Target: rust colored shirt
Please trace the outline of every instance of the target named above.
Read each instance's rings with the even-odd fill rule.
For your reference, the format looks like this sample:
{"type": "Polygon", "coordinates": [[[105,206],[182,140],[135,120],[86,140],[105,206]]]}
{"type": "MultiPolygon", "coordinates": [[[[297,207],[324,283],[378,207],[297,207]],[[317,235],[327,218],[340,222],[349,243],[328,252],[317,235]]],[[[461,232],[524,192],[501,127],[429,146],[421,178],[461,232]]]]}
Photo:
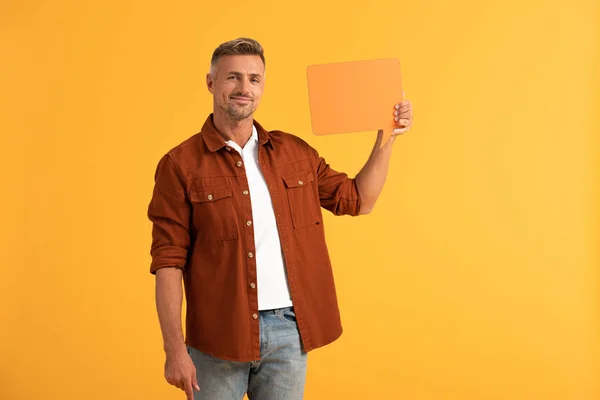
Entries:
{"type": "MultiPolygon", "coordinates": [[[[240,154],[227,146],[215,128],[211,113],[200,132],[177,146],[161,158],[155,173],[155,184],[147,215],[152,223],[151,274],[164,267],[182,268],[187,307],[186,318],[186,343],[209,355],[226,360],[251,361],[260,359],[260,341],[254,232],[248,221],[252,220],[251,201],[247,179],[240,154]]],[[[286,268],[289,286],[303,348],[306,352],[333,342],[342,332],[333,274],[326,244],[321,206],[337,215],[359,215],[360,199],[355,180],[342,173],[334,171],[316,151],[300,138],[281,131],[267,131],[255,120],[259,141],[258,160],[271,196],[286,268]]]]}

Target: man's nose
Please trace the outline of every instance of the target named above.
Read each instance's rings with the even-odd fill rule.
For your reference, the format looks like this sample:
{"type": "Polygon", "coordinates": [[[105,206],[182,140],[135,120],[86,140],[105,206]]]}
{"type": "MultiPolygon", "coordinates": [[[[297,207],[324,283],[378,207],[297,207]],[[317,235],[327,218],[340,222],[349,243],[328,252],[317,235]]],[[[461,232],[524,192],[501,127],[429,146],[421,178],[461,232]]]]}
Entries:
{"type": "Polygon", "coordinates": [[[250,97],[250,92],[249,90],[250,82],[246,79],[245,78],[240,80],[240,92],[241,92],[243,96],[250,97]]]}

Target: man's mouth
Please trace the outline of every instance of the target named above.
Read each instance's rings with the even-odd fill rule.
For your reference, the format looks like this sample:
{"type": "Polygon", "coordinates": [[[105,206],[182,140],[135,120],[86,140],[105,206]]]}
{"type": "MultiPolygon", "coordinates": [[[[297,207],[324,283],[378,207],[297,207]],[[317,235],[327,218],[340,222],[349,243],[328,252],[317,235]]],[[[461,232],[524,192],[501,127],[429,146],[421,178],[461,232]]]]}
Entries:
{"type": "Polygon", "coordinates": [[[247,97],[239,96],[232,96],[231,99],[237,102],[248,103],[252,101],[252,99],[247,97]]]}

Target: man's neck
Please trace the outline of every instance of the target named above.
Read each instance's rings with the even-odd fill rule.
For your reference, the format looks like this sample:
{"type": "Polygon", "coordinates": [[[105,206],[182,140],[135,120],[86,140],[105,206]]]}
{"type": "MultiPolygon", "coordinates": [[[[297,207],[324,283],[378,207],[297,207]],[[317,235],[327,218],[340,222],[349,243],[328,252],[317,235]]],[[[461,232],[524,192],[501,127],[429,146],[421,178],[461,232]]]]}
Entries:
{"type": "Polygon", "coordinates": [[[253,119],[252,115],[245,119],[240,121],[231,120],[231,119],[221,113],[215,112],[213,114],[213,122],[218,133],[222,136],[225,141],[231,140],[243,148],[251,136],[253,127],[253,119]]]}

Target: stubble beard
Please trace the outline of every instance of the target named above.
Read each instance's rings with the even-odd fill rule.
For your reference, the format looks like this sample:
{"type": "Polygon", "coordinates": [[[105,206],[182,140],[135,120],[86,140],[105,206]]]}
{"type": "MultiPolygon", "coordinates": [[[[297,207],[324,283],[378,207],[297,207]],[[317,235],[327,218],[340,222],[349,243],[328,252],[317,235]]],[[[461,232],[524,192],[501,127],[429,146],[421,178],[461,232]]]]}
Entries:
{"type": "Polygon", "coordinates": [[[224,108],[229,119],[233,121],[238,122],[243,120],[251,116],[255,110],[253,109],[254,104],[253,100],[251,103],[245,106],[241,107],[237,107],[229,101],[224,108]]]}

